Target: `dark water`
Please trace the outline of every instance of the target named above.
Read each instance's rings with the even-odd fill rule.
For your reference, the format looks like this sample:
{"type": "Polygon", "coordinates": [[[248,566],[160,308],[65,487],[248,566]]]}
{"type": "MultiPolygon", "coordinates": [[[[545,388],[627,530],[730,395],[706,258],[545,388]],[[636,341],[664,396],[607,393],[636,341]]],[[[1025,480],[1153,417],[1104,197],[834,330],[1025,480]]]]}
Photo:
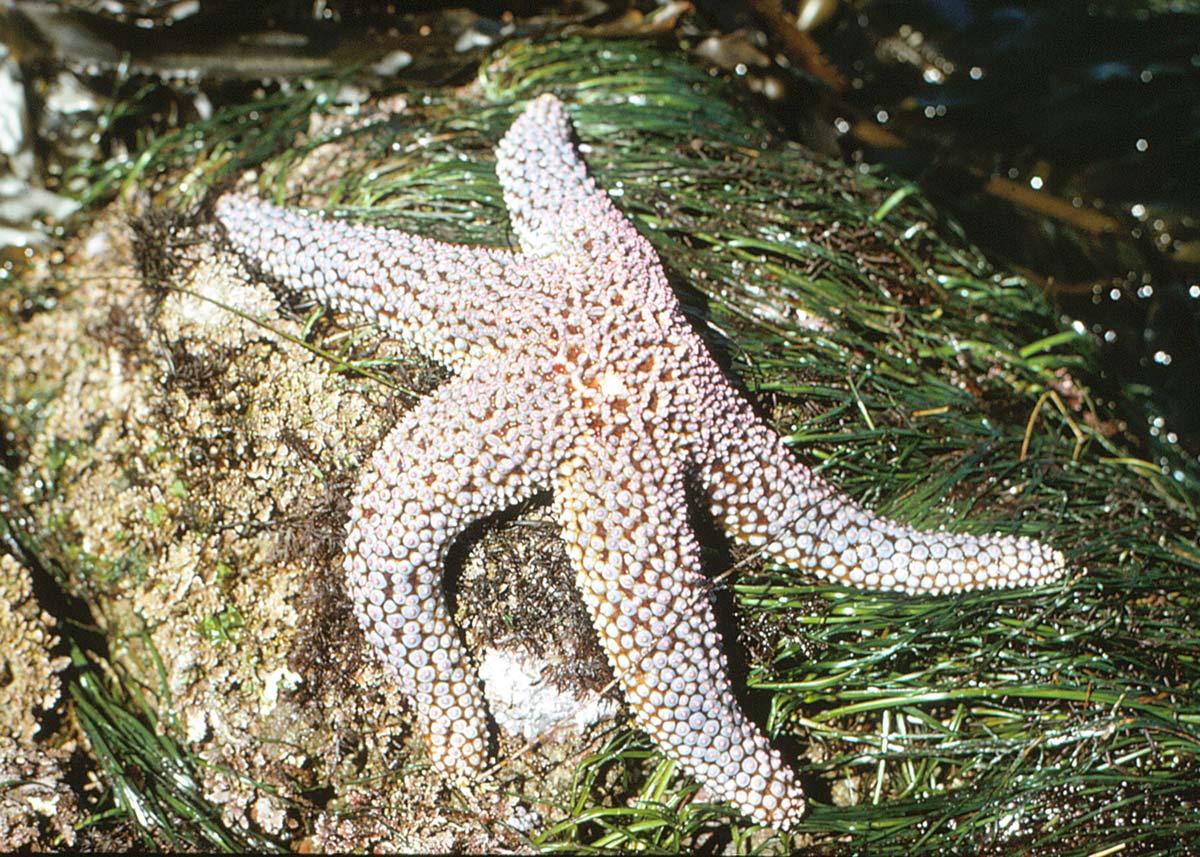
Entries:
{"type": "Polygon", "coordinates": [[[969,237],[1001,261],[1027,274],[1051,293],[1061,310],[1101,343],[1106,377],[1090,380],[1101,396],[1120,387],[1135,403],[1125,417],[1143,445],[1142,454],[1179,480],[1200,476],[1200,14],[1166,10],[1165,4],[1016,4],[957,0],[876,0],[853,10],[844,7],[831,28],[817,34],[822,46],[852,83],[843,97],[902,142],[898,147],[845,140],[865,157],[914,177],[966,227],[969,237]]]}

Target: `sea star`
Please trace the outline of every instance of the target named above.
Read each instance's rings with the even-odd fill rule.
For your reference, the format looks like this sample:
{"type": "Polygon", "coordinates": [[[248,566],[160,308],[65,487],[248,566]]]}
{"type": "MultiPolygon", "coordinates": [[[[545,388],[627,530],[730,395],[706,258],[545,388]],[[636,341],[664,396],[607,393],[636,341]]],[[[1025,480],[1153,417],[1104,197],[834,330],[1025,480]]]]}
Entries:
{"type": "Polygon", "coordinates": [[[448,546],[471,522],[550,489],[577,582],[637,722],[667,755],[758,822],[786,829],[804,814],[805,799],[794,774],[734,700],[694,536],[687,520],[686,483],[703,488],[713,516],[732,536],[773,560],[855,587],[929,593],[1036,584],[1063,572],[1063,556],[1031,539],[915,531],[857,507],[797,460],[730,385],[682,314],[654,250],[588,175],[573,145],[567,112],[557,99],[546,94],[530,102],[497,147],[497,170],[520,251],[447,244],[396,231],[321,219],[235,193],[221,197],[215,211],[235,249],[284,282],[400,335],[457,375],[402,418],[374,454],[353,500],[343,558],[357,621],[412,699],[437,769],[459,780],[475,776],[486,763],[485,705],[442,597],[441,566],[448,546]]]}

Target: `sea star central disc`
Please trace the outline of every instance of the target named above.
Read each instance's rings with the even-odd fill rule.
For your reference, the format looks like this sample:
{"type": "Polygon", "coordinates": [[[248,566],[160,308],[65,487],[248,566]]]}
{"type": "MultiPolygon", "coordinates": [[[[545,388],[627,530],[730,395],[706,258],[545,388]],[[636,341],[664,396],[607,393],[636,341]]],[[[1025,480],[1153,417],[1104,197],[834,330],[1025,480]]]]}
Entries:
{"type": "Polygon", "coordinates": [[[1028,538],[919,532],[860,509],[797,460],[733,389],[682,315],[654,250],[590,177],[572,144],[564,105],[548,94],[530,102],[497,147],[497,169],[520,251],[449,245],[402,232],[325,220],[233,193],[220,198],[215,211],[235,249],[284,282],[395,332],[458,375],[402,418],[365,467],[353,504],[344,550],[348,587],[359,623],[413,700],[436,766],[451,777],[470,778],[486,763],[486,730],[482,696],[443,601],[440,575],[447,546],[473,521],[549,489],[582,595],[637,721],[665,753],[758,822],[785,828],[802,816],[806,801],[793,773],[735,702],[685,503],[689,481],[703,490],[715,519],[732,536],[778,562],[856,587],[930,593],[1037,584],[1063,572],[1062,555],[1028,538]]]}

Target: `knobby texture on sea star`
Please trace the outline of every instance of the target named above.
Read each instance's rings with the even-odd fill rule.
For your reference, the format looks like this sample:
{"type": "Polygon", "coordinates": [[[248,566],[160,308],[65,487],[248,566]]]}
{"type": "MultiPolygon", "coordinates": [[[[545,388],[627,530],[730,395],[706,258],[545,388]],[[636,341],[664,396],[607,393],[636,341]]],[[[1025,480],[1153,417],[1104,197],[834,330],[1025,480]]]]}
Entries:
{"type": "Polygon", "coordinates": [[[468,524],[549,489],[581,592],[637,722],[666,754],[758,822],[786,829],[805,812],[804,794],[788,766],[736,704],[687,512],[686,485],[700,486],[715,518],[730,535],[772,559],[835,582],[866,588],[935,593],[1038,584],[1062,574],[1063,556],[1032,539],[919,532],[861,509],[800,463],[730,385],[682,314],[654,250],[588,175],[573,145],[566,110],[549,94],[530,102],[497,147],[497,168],[519,251],[451,245],[396,231],[322,219],[235,193],[221,197],[215,210],[234,248],[273,276],[331,306],[378,322],[457,374],[402,418],[365,467],[350,513],[344,563],[357,619],[413,701],[436,767],[453,778],[470,779],[487,761],[483,698],[445,605],[440,580],[446,549],[468,524]]]}

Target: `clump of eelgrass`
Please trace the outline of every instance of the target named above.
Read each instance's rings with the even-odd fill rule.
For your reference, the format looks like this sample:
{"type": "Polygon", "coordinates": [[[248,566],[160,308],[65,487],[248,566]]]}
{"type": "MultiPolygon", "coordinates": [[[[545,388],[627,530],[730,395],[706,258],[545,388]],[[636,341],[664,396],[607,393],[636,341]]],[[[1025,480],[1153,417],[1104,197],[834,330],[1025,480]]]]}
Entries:
{"type": "Polygon", "coordinates": [[[221,809],[205,796],[201,787],[201,769],[205,763],[189,751],[173,732],[179,727],[160,719],[160,715],[134,683],[119,680],[115,674],[104,678],[76,648],[74,654],[75,676],[69,687],[75,716],[111,790],[111,806],[91,815],[84,827],[102,829],[119,823],[132,827],[144,848],[169,851],[274,852],[282,850],[277,842],[258,833],[229,825],[222,817],[221,809]]]}

